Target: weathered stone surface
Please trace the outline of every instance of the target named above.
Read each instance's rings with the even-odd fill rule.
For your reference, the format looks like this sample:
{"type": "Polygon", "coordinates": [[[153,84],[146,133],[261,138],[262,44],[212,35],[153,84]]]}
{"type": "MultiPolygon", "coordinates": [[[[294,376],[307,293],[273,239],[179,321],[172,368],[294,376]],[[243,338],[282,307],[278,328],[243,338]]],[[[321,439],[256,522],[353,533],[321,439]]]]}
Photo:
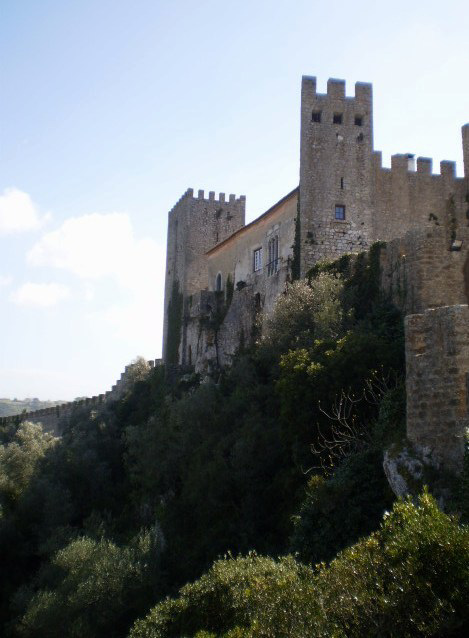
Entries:
{"type": "Polygon", "coordinates": [[[457,305],[424,310],[422,314],[408,315],[405,320],[407,415],[407,435],[410,441],[419,447],[429,449],[435,463],[444,465],[448,470],[458,473],[462,470],[464,452],[465,430],[469,427],[468,398],[469,358],[469,309],[467,305],[457,305]]]}
{"type": "Polygon", "coordinates": [[[431,456],[431,451],[427,448],[416,449],[409,445],[404,444],[397,450],[392,448],[384,453],[383,468],[391,488],[397,497],[404,497],[408,495],[415,496],[419,494],[425,482],[425,474],[427,469],[435,467],[435,463],[431,456]]]}

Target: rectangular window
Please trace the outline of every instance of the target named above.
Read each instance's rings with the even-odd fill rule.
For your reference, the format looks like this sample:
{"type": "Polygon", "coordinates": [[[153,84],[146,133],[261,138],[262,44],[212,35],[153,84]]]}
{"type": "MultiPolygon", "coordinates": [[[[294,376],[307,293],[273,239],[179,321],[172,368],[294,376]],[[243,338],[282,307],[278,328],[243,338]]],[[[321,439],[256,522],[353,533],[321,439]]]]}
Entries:
{"type": "Polygon", "coordinates": [[[355,125],[358,126],[362,126],[363,124],[363,118],[361,116],[357,116],[356,114],[355,119],[355,125]]]}
{"type": "Polygon", "coordinates": [[[254,250],[254,272],[256,272],[262,270],[262,247],[258,248],[259,249],[254,250]]]}
{"type": "Polygon", "coordinates": [[[313,111],[312,114],[312,121],[315,122],[321,122],[321,111],[313,111]]]}
{"type": "Polygon", "coordinates": [[[345,220],[345,206],[343,205],[336,205],[335,208],[335,219],[338,220],[345,220]]]}
{"type": "Polygon", "coordinates": [[[342,124],[342,114],[336,113],[333,116],[333,123],[336,124],[342,124]]]}

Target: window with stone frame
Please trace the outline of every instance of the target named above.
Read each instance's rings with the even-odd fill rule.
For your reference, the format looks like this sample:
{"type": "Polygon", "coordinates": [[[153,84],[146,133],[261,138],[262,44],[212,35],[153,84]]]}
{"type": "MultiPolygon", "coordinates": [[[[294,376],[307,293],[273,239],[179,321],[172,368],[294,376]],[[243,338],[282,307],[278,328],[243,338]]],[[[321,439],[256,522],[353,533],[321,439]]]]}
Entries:
{"type": "Polygon", "coordinates": [[[253,255],[253,268],[254,272],[257,272],[262,270],[262,247],[258,247],[260,248],[255,249],[253,255]]]}

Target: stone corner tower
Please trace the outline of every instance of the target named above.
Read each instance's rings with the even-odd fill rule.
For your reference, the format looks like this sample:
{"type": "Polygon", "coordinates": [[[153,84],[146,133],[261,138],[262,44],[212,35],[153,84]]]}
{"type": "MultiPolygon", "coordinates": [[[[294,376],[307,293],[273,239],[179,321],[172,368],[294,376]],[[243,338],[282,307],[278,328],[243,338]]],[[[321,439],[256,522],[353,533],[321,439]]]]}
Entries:
{"type": "Polygon", "coordinates": [[[215,192],[210,191],[205,199],[203,190],[199,190],[196,197],[193,189],[189,188],[169,212],[168,219],[163,336],[163,360],[168,363],[179,363],[182,359],[181,345],[183,338],[177,339],[169,333],[183,330],[183,312],[184,300],[197,292],[207,289],[208,285],[207,251],[245,225],[245,196],[229,195],[227,201],[223,192],[215,199],[215,192]],[[168,352],[168,336],[172,346],[168,352]],[[169,325],[176,320],[178,326],[169,325]],[[168,309],[172,317],[168,317],[168,309]]]}

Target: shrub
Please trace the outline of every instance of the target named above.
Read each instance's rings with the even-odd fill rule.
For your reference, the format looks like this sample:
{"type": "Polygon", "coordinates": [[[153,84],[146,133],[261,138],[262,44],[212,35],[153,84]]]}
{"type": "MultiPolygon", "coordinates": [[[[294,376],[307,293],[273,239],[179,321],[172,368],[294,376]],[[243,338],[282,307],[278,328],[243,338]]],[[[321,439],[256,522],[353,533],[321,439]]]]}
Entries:
{"type": "Polygon", "coordinates": [[[32,596],[25,612],[16,628],[18,635],[33,638],[80,638],[84,636],[91,638],[105,635],[110,637],[123,635],[135,614],[143,611],[148,594],[152,543],[149,533],[140,536],[133,545],[122,547],[102,538],[99,542],[85,536],[72,542],[54,556],[47,571],[56,582],[55,587],[43,588],[32,596]]]}
{"type": "Polygon", "coordinates": [[[302,561],[311,564],[332,559],[335,554],[377,528],[385,511],[391,507],[394,497],[390,489],[383,470],[381,451],[370,449],[353,455],[346,460],[329,480],[315,474],[309,481],[306,497],[295,520],[295,527],[291,543],[291,550],[297,553],[302,561]]]}
{"type": "Polygon", "coordinates": [[[332,638],[411,638],[418,637],[449,638],[467,634],[469,627],[469,530],[440,511],[432,497],[424,493],[417,506],[408,501],[396,503],[391,513],[386,515],[379,530],[338,555],[329,565],[319,564],[314,572],[288,556],[277,561],[252,554],[244,558],[220,560],[199,580],[182,588],[177,599],[167,599],[152,609],[147,617],[136,622],[129,638],[178,638],[182,636],[233,638],[332,638]]]}
{"type": "Polygon", "coordinates": [[[25,492],[40,460],[45,456],[46,452],[56,444],[58,439],[43,431],[41,425],[23,421],[19,426],[11,442],[5,445],[0,445],[0,507],[12,507],[25,492]]]}
{"type": "Polygon", "coordinates": [[[309,284],[305,281],[296,281],[290,284],[285,294],[278,297],[272,315],[265,322],[263,327],[264,335],[263,339],[264,343],[274,345],[278,351],[285,352],[290,348],[312,344],[315,339],[338,337],[343,317],[339,298],[344,283],[334,274],[322,273],[309,284]]]}
{"type": "Polygon", "coordinates": [[[201,579],[181,589],[179,598],[175,600],[167,599],[155,607],[145,619],[136,622],[130,634],[131,638],[160,638],[196,634],[200,637],[211,633],[222,634],[228,638],[284,636],[303,638],[310,625],[314,607],[311,570],[303,566],[290,557],[275,560],[251,554],[244,558],[218,560],[201,579]]]}
{"type": "Polygon", "coordinates": [[[469,611],[467,605],[469,597],[469,528],[457,526],[455,521],[440,511],[432,497],[424,493],[416,507],[409,501],[396,503],[391,513],[385,517],[380,530],[343,552],[327,567],[323,565],[315,579],[316,592],[321,601],[322,636],[341,636],[349,638],[434,636],[440,638],[463,635],[469,628],[469,611]]]}

